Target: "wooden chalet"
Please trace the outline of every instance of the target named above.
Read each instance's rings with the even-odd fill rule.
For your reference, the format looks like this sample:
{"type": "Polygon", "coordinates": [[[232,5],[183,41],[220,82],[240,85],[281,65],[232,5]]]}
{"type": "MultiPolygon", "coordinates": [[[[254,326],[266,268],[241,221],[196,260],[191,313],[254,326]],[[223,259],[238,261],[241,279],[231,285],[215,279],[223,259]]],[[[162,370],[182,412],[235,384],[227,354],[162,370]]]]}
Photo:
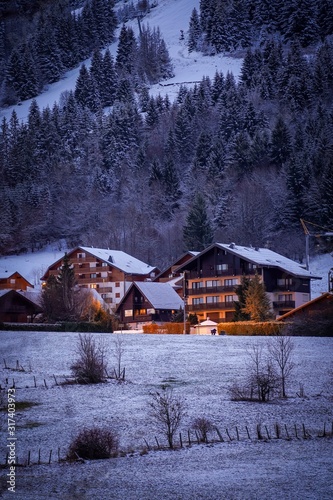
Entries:
{"type": "Polygon", "coordinates": [[[186,274],[186,293],[187,299],[186,312],[198,315],[199,322],[205,320],[209,317],[212,321],[221,322],[234,321],[235,303],[239,300],[235,290],[241,282],[242,276],[252,277],[257,273],[264,285],[271,302],[271,309],[275,316],[279,316],[310,300],[310,283],[312,279],[321,279],[321,277],[313,275],[299,264],[277,253],[265,248],[244,247],[233,243],[229,244],[214,243],[178,268],[177,272],[186,274]]]}
{"type": "Polygon", "coordinates": [[[38,294],[32,292],[31,294],[7,289],[9,290],[0,290],[0,322],[19,323],[32,323],[35,317],[42,312],[42,308],[38,302],[38,294]]]}
{"type": "MultiPolygon", "coordinates": [[[[153,279],[159,271],[156,267],[149,265],[122,251],[80,246],[66,253],[74,270],[77,284],[79,287],[92,289],[98,292],[109,310],[114,311],[127,290],[133,281],[143,281],[147,279],[153,279]]],[[[49,267],[41,279],[45,283],[49,276],[53,275],[57,277],[63,264],[63,258],[57,261],[49,267]]]]}
{"type": "Polygon", "coordinates": [[[148,324],[152,322],[161,323],[170,321],[173,314],[183,308],[183,301],[177,293],[169,283],[151,282],[134,282],[130,287],[119,304],[116,311],[119,317],[121,322],[137,328],[139,325],[148,324]]]}
{"type": "Polygon", "coordinates": [[[17,271],[2,271],[0,274],[0,290],[26,290],[33,287],[33,285],[17,271]]]}

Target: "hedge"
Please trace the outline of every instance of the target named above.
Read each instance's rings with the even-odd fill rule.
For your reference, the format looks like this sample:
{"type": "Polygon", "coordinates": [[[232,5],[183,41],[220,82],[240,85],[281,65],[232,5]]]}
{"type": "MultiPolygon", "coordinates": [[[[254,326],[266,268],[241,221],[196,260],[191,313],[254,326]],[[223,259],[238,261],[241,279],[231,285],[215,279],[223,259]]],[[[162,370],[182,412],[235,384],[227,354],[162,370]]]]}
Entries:
{"type": "Polygon", "coordinates": [[[280,334],[287,323],[273,321],[267,322],[252,322],[248,321],[246,322],[241,322],[219,323],[218,326],[218,332],[224,332],[228,335],[236,335],[259,336],[267,336],[280,334]]]}
{"type": "MultiPolygon", "coordinates": [[[[182,323],[176,323],[168,322],[170,323],[165,323],[161,325],[160,325],[153,323],[154,324],[143,325],[143,332],[149,334],[183,334],[184,330],[184,324],[182,323]]],[[[186,333],[190,333],[190,323],[186,322],[186,333]]]]}

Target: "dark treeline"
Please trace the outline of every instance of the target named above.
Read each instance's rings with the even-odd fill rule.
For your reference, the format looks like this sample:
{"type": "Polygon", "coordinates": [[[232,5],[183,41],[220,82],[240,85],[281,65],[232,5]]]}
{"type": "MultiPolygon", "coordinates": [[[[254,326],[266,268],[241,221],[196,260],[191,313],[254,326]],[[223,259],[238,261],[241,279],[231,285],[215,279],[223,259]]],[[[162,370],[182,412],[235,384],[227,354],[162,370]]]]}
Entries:
{"type": "Polygon", "coordinates": [[[275,250],[293,258],[303,258],[304,241],[300,217],[327,228],[333,228],[333,46],[329,36],[306,51],[297,37],[285,44],[279,37],[273,36],[245,52],[241,75],[238,83],[232,74],[217,71],[213,79],[206,77],[191,89],[181,86],[176,101],[171,103],[167,96],[149,96],[148,84],[171,74],[172,68],[164,42],[158,30],[142,25],[142,37],[135,38],[130,28],[121,27],[117,56],[114,61],[108,50],[95,49],[90,67],[82,66],[74,92],[68,92],[51,108],[39,109],[36,102],[32,102],[27,123],[20,123],[14,111],[9,121],[2,120],[0,139],[0,175],[2,180],[0,202],[0,231],[1,253],[36,248],[50,240],[66,238],[69,245],[81,244],[122,249],[148,262],[162,267],[187,249],[184,245],[183,230],[192,213],[209,225],[205,238],[256,246],[270,245],[275,250]],[[197,210],[207,212],[201,217],[197,210]]]}

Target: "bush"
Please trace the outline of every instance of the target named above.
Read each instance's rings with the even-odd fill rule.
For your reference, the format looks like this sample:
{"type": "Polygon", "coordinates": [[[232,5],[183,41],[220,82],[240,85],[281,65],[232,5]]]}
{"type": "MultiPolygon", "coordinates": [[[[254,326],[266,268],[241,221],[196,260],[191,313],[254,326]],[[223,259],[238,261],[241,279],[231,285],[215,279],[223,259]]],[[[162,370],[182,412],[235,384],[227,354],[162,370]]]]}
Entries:
{"type": "Polygon", "coordinates": [[[105,459],[117,456],[119,442],[117,434],[112,430],[105,428],[83,428],[73,441],[68,449],[67,458],[70,460],[75,460],[79,458],[92,460],[95,459],[105,459]]]}
{"type": "Polygon", "coordinates": [[[204,417],[199,417],[194,420],[194,421],[192,425],[192,429],[196,431],[200,440],[200,441],[205,443],[208,442],[207,436],[209,431],[213,431],[214,427],[211,421],[208,419],[204,417]]]}
{"type": "Polygon", "coordinates": [[[79,383],[93,384],[103,382],[105,379],[106,371],[105,350],[105,346],[100,343],[98,345],[90,334],[81,335],[80,333],[79,337],[77,349],[78,358],[71,366],[72,373],[79,383]]]}
{"type": "Polygon", "coordinates": [[[267,336],[276,335],[280,334],[285,326],[282,322],[271,321],[263,322],[239,321],[241,322],[219,323],[218,326],[218,331],[225,331],[227,335],[238,335],[261,336],[267,336]]]}

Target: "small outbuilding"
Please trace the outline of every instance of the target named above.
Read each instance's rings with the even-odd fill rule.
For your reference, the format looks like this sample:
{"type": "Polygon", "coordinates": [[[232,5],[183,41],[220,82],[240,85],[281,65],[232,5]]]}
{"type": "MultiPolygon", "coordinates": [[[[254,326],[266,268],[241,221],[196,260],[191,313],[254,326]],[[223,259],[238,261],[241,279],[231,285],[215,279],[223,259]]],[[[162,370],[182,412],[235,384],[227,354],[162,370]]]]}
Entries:
{"type": "Polygon", "coordinates": [[[214,335],[218,334],[218,323],[214,322],[208,318],[204,321],[199,324],[194,326],[194,331],[193,333],[200,335],[214,335]]]}
{"type": "Polygon", "coordinates": [[[42,312],[42,308],[35,299],[32,298],[32,294],[29,294],[29,298],[23,292],[19,292],[15,290],[0,290],[0,321],[2,322],[25,323],[34,321],[35,316],[42,312]]]}

